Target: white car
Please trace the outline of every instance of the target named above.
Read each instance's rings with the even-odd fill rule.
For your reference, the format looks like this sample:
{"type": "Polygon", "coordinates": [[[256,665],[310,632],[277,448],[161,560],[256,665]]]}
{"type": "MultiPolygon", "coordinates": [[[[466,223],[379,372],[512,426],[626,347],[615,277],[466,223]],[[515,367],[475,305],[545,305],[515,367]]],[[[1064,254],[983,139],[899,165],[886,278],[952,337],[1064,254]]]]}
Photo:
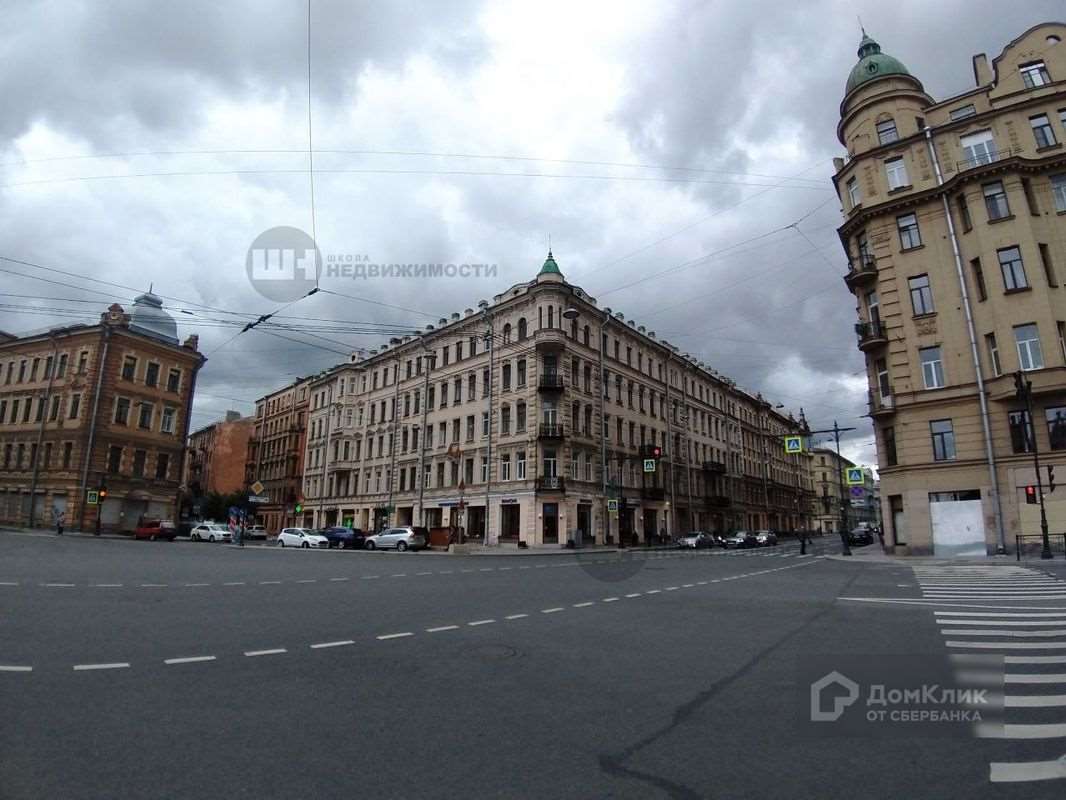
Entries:
{"type": "Polygon", "coordinates": [[[401,552],[408,550],[419,550],[425,548],[429,542],[429,533],[426,528],[406,526],[387,529],[375,535],[370,536],[365,539],[364,548],[368,550],[394,548],[401,552]]]}
{"type": "Polygon", "coordinates": [[[326,537],[303,528],[285,528],[279,534],[277,538],[278,547],[320,548],[328,550],[329,542],[326,537]]]}
{"type": "Polygon", "coordinates": [[[194,526],[190,532],[190,539],[193,541],[205,541],[214,542],[218,541],[227,542],[232,541],[232,534],[227,526],[214,523],[203,523],[194,526]]]}

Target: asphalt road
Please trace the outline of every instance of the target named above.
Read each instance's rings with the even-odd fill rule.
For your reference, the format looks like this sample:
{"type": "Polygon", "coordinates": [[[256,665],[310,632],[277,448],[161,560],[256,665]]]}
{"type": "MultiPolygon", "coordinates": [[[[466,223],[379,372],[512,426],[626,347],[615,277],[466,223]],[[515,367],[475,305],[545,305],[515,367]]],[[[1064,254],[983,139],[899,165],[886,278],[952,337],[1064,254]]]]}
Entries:
{"type": "MultiPolygon", "coordinates": [[[[925,580],[906,563],[873,564],[822,557],[837,550],[827,538],[805,559],[791,546],[756,551],[499,557],[291,550],[0,534],[0,798],[196,797],[499,797],[610,798],[1061,797],[1066,780],[990,784],[989,764],[1006,760],[1048,760],[1065,749],[1064,740],[995,741],[970,737],[857,739],[814,736],[795,719],[810,686],[797,684],[796,662],[808,654],[947,654],[925,580]]],[[[1066,609],[1066,598],[1029,601],[1066,609]]]]}

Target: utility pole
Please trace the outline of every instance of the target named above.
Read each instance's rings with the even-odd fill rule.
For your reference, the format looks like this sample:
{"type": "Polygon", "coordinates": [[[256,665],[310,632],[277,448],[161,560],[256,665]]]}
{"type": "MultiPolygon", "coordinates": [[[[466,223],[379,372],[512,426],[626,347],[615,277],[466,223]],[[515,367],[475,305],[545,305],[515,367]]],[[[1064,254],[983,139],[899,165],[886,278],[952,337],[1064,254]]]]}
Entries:
{"type": "Polygon", "coordinates": [[[492,318],[488,311],[488,301],[482,301],[481,310],[487,326],[485,337],[488,343],[489,357],[489,373],[487,403],[487,440],[484,530],[483,545],[488,546],[496,543],[494,537],[490,538],[490,495],[492,464],[493,395],[494,371],[494,338],[492,318]]]}
{"type": "Polygon", "coordinates": [[[855,430],[855,427],[840,428],[835,420],[833,428],[808,431],[807,433],[811,435],[823,433],[833,433],[834,437],[837,460],[838,486],[841,515],[841,529],[840,533],[842,544],[842,555],[847,556],[852,555],[848,541],[847,509],[844,488],[844,480],[843,471],[840,467],[841,462],[840,449],[840,433],[855,430]]]}
{"type": "Polygon", "coordinates": [[[1025,439],[1032,452],[1037,485],[1037,492],[1040,508],[1042,544],[1041,558],[1045,560],[1054,558],[1051,551],[1042,481],[1040,470],[1039,453],[1032,421],[1032,383],[1024,377],[1023,371],[1016,371],[1014,377],[1017,398],[1025,403],[1026,417],[1024,428],[1025,439]]]}

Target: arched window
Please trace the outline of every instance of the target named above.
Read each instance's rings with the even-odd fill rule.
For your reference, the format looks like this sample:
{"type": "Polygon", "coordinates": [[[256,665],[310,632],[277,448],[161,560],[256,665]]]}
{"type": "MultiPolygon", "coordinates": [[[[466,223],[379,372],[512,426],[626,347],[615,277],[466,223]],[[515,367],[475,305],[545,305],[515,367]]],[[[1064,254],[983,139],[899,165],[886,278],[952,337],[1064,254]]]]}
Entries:
{"type": "Polygon", "coordinates": [[[586,346],[590,346],[590,327],[586,324],[583,329],[583,344],[586,346]]]}
{"type": "Polygon", "coordinates": [[[525,318],[520,318],[518,322],[518,340],[521,341],[527,338],[527,324],[525,318]]]}
{"type": "Polygon", "coordinates": [[[549,306],[547,315],[548,323],[547,328],[554,328],[554,306],[549,306]]]}
{"type": "Polygon", "coordinates": [[[503,344],[509,344],[511,340],[512,328],[511,323],[504,324],[503,333],[503,344]]]}

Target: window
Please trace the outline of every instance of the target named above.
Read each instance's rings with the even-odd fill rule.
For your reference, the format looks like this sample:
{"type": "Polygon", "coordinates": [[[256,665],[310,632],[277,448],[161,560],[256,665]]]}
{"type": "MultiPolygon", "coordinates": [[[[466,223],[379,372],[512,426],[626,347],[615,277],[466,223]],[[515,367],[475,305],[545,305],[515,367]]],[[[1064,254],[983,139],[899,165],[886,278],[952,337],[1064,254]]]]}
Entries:
{"type": "Polygon", "coordinates": [[[1007,218],[1010,214],[1008,200],[1001,181],[997,181],[982,185],[983,194],[989,221],[993,221],[1007,218]]]}
{"type": "Polygon", "coordinates": [[[885,160],[885,166],[886,174],[890,191],[908,186],[909,184],[906,168],[902,157],[885,160]]]}
{"type": "Polygon", "coordinates": [[[110,446],[108,452],[108,472],[111,474],[118,474],[121,466],[122,451],[122,447],[118,446],[110,446]]]}
{"type": "Polygon", "coordinates": [[[81,394],[76,394],[71,397],[68,416],[69,419],[77,419],[80,412],[80,406],[81,394]]]}
{"type": "Polygon", "coordinates": [[[153,387],[157,386],[159,379],[160,365],[156,363],[150,362],[146,365],[145,382],[146,386],[153,387]]]}
{"type": "Polygon", "coordinates": [[[60,355],[56,373],[56,377],[60,378],[64,377],[68,360],[68,355],[64,353],[60,355]]]}
{"type": "Polygon", "coordinates": [[[861,201],[861,198],[857,178],[853,177],[847,181],[846,185],[850,206],[853,208],[859,205],[861,201]]]}
{"type": "Polygon", "coordinates": [[[1044,62],[1039,61],[1019,66],[1024,86],[1029,89],[1045,85],[1050,83],[1050,78],[1044,62]]]}
{"type": "Polygon", "coordinates": [[[487,412],[482,412],[482,434],[481,434],[483,438],[489,435],[490,422],[489,413],[487,412]]]}
{"type": "Polygon", "coordinates": [[[141,403],[139,407],[139,417],[138,424],[141,429],[150,430],[153,414],[153,406],[148,403],[141,403]]]}
{"type": "Polygon", "coordinates": [[[88,351],[82,351],[79,355],[77,370],[77,374],[81,375],[85,374],[87,366],[88,355],[88,351]]]}
{"type": "Polygon", "coordinates": [[[1008,418],[1012,448],[1012,452],[1016,454],[1028,453],[1032,451],[1033,434],[1031,421],[1027,410],[1008,412],[1008,418]]]}
{"type": "Polygon", "coordinates": [[[899,138],[894,120],[890,119],[877,123],[876,129],[880,146],[896,142],[899,138]]]}
{"type": "Polygon", "coordinates": [[[160,453],[157,457],[155,475],[155,479],[160,480],[166,480],[169,466],[169,455],[165,453],[160,453]]]}
{"type": "Polygon", "coordinates": [[[956,201],[964,232],[968,232],[973,229],[972,221],[965,195],[960,193],[956,201]]]}
{"type": "Polygon", "coordinates": [[[983,301],[987,300],[987,291],[982,267],[979,258],[974,258],[970,262],[979,301],[983,301]]]}
{"type": "Polygon", "coordinates": [[[52,397],[50,410],[49,413],[49,421],[55,421],[58,419],[61,401],[61,397],[57,395],[52,397]]]}
{"type": "Polygon", "coordinates": [[[884,449],[886,461],[886,466],[896,466],[898,462],[894,426],[888,426],[883,429],[883,434],[884,449]]]}
{"type": "Polygon", "coordinates": [[[955,121],[963,119],[976,115],[975,105],[970,104],[952,110],[949,112],[949,116],[952,121],[955,121]]]}
{"type": "Polygon", "coordinates": [[[147,454],[145,450],[137,449],[134,454],[133,469],[133,477],[143,477],[144,473],[146,458],[147,454]]]}
{"type": "Polygon", "coordinates": [[[118,398],[116,402],[114,421],[116,424],[127,425],[130,404],[129,400],[125,398],[118,398]]]}
{"type": "Polygon", "coordinates": [[[1048,433],[1051,450],[1059,450],[1066,449],[1066,406],[1045,408],[1045,417],[1048,429],[1048,433]]]}
{"type": "Polygon", "coordinates": [[[1059,174],[1051,177],[1052,192],[1054,197],[1055,207],[1058,212],[1066,212],[1066,174],[1059,174]]]}
{"type": "Polygon", "coordinates": [[[989,333],[984,336],[993,376],[998,376],[1002,374],[1002,368],[995,333],[989,333]]]}
{"type": "Polygon", "coordinates": [[[123,361],[121,372],[121,377],[126,380],[134,380],[137,361],[135,357],[131,356],[126,356],[123,361]]]}
{"type": "Polygon", "coordinates": [[[508,405],[502,405],[501,410],[500,435],[510,435],[510,426],[511,410],[508,405]]]}
{"type": "Polygon", "coordinates": [[[923,274],[909,279],[910,294],[914,316],[930,314],[935,312],[929,279],[927,274],[923,274]]]}
{"type": "Polygon", "coordinates": [[[1032,127],[1037,148],[1039,149],[1051,147],[1057,144],[1055,136],[1049,120],[1046,114],[1037,115],[1030,118],[1030,123],[1032,127]]]}
{"type": "Polygon", "coordinates": [[[1024,371],[1040,369],[1044,366],[1037,325],[1031,323],[1013,327],[1017,348],[1020,368],[1024,371]]]}
{"type": "Polygon", "coordinates": [[[516,386],[520,388],[526,385],[526,359],[519,359],[516,366],[516,386]]]}
{"type": "Polygon", "coordinates": [[[521,318],[518,322],[518,332],[517,334],[519,342],[523,340],[527,337],[527,324],[525,319],[521,318]]]}
{"type": "Polygon", "coordinates": [[[963,168],[969,168],[994,162],[997,158],[997,152],[995,142],[991,131],[986,130],[966,136],[960,138],[960,144],[964,155],[963,168]]]}
{"type": "Polygon", "coordinates": [[[526,427],[526,415],[527,417],[526,404],[523,402],[519,402],[516,406],[515,420],[517,433],[521,433],[525,431],[526,427]]]}
{"type": "Polygon", "coordinates": [[[941,350],[939,346],[918,349],[922,369],[924,389],[934,389],[944,387],[945,379],[941,356],[941,350]]]}
{"type": "Polygon", "coordinates": [[[175,421],[176,409],[172,407],[165,407],[162,412],[160,430],[162,433],[173,434],[175,427],[175,421]]]}
{"type": "Polygon", "coordinates": [[[956,455],[952,420],[936,420],[930,422],[934,460],[939,461],[954,460],[956,455]]]}
{"type": "Polygon", "coordinates": [[[1015,291],[1028,288],[1028,285],[1020,252],[1018,246],[1012,246],[997,251],[1005,289],[1007,291],[1015,291]]]}
{"type": "Polygon", "coordinates": [[[901,250],[906,250],[915,248],[921,246],[921,239],[916,216],[914,213],[897,217],[897,225],[899,234],[901,250]]]}
{"type": "Polygon", "coordinates": [[[526,479],[526,458],[524,450],[516,453],[515,460],[515,476],[517,480],[522,480],[526,479]]]}
{"type": "Polygon", "coordinates": [[[511,480],[511,462],[510,455],[503,455],[500,459],[500,481],[507,481],[511,480]]]}
{"type": "Polygon", "coordinates": [[[1049,287],[1054,288],[1058,286],[1054,270],[1054,266],[1051,259],[1050,250],[1047,244],[1039,243],[1038,248],[1047,283],[1049,287]]]}
{"type": "Polygon", "coordinates": [[[63,449],[62,465],[65,470],[71,468],[73,443],[71,442],[65,442],[63,449]]]}
{"type": "Polygon", "coordinates": [[[466,442],[472,442],[475,437],[475,419],[473,415],[468,415],[466,419],[466,442]]]}
{"type": "Polygon", "coordinates": [[[1056,322],[1057,331],[1060,348],[1060,353],[1066,361],[1066,322],[1060,320],[1056,322]]]}

